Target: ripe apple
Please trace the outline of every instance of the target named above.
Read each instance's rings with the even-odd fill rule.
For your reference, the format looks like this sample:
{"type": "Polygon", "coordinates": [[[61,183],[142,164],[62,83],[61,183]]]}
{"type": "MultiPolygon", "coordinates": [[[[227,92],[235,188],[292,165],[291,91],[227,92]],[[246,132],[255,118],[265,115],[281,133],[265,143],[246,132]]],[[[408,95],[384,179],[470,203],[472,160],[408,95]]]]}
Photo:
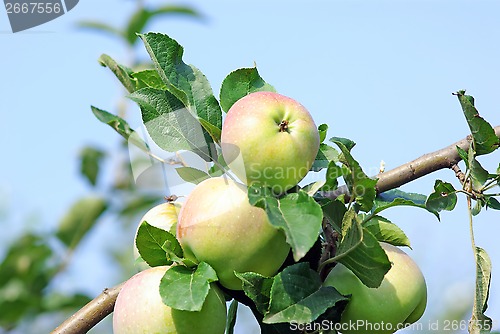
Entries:
{"type": "Polygon", "coordinates": [[[159,291],[160,281],[168,267],[167,266],[150,268],[135,275],[125,283],[117,298],[114,308],[113,319],[113,334],[122,334],[153,333],[187,334],[221,334],[225,333],[226,317],[226,305],[225,300],[219,288],[212,284],[208,294],[201,310],[197,312],[175,310],[163,304],[159,291]]]}
{"type": "Polygon", "coordinates": [[[404,325],[414,323],[423,315],[427,300],[427,291],[424,276],[415,262],[404,252],[398,248],[389,244],[381,243],[392,265],[381,284],[379,288],[368,288],[351,271],[341,264],[337,264],[328,275],[324,283],[325,285],[334,287],[341,293],[345,295],[352,295],[341,317],[342,328],[341,333],[346,334],[355,333],[360,334],[367,333],[393,333],[404,325]]]}
{"type": "Polygon", "coordinates": [[[196,186],[187,198],[180,211],[177,229],[177,237],[184,251],[184,256],[195,262],[204,261],[214,268],[222,285],[227,288],[235,290],[242,290],[242,282],[235,276],[233,272],[255,272],[265,276],[274,275],[283,263],[290,249],[283,232],[274,228],[269,222],[266,214],[263,209],[250,205],[248,198],[246,186],[223,177],[206,179],[196,186]]]}
{"type": "MultiPolygon", "coordinates": [[[[149,210],[142,218],[139,222],[134,239],[137,237],[137,233],[140,225],[145,221],[151,225],[158,228],[165,230],[175,235],[178,216],[181,207],[180,203],[169,202],[158,205],[149,210]]],[[[136,264],[140,270],[144,270],[150,267],[143,261],[136,264]]],[[[138,259],[140,255],[136,246],[134,242],[134,259],[138,259]]]]}
{"type": "Polygon", "coordinates": [[[257,181],[272,188],[275,193],[281,193],[295,186],[309,171],[316,157],[319,147],[319,135],[316,125],[306,108],[296,101],[288,97],[272,92],[254,92],[240,99],[229,109],[222,128],[221,143],[223,156],[232,171],[247,185],[257,181]]]}

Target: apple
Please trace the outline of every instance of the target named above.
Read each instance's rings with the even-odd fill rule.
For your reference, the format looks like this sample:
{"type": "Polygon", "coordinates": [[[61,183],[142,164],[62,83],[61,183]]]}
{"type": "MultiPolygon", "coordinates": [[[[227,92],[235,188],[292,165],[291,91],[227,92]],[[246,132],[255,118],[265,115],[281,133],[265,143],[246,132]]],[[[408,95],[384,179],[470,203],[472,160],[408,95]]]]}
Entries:
{"type": "Polygon", "coordinates": [[[221,142],[223,157],[234,174],[247,185],[259,182],[272,188],[275,193],[282,193],[296,185],[309,171],[317,155],[319,147],[319,135],[316,125],[306,108],[296,101],[288,97],[272,92],[254,92],[238,100],[229,110],[225,118],[222,129],[221,142]]]}
{"type": "Polygon", "coordinates": [[[276,229],[269,223],[266,213],[263,209],[250,205],[247,193],[247,187],[243,185],[224,177],[218,177],[205,180],[196,186],[187,198],[181,209],[177,226],[177,237],[184,251],[184,257],[196,262],[204,261],[213,267],[217,274],[221,284],[228,289],[242,290],[242,282],[235,276],[234,272],[255,272],[265,276],[273,276],[283,263],[289,252],[290,248],[286,241],[283,231],[276,229]]]}
{"type": "Polygon", "coordinates": [[[135,275],[124,284],[118,296],[114,307],[113,320],[113,334],[122,334],[153,333],[186,334],[221,334],[225,333],[226,317],[226,303],[222,293],[216,285],[212,284],[208,294],[201,310],[197,312],[185,311],[173,309],[163,304],[159,291],[160,281],[168,267],[162,266],[147,269],[135,275]]]}
{"type": "MultiPolygon", "coordinates": [[[[134,240],[136,239],[138,230],[140,225],[145,221],[149,224],[153,226],[167,231],[175,235],[178,216],[181,207],[180,203],[170,202],[166,202],[158,205],[149,210],[141,219],[137,228],[134,240]]],[[[143,261],[135,263],[141,271],[149,268],[146,262],[143,261]]],[[[134,259],[138,259],[140,256],[137,247],[134,242],[134,259]]]]}
{"type": "Polygon", "coordinates": [[[423,315],[427,300],[427,291],[425,279],[417,264],[404,252],[398,248],[386,243],[381,244],[392,264],[391,268],[385,276],[379,288],[368,288],[348,269],[340,263],[333,268],[325,280],[324,285],[335,287],[341,293],[345,295],[352,295],[341,317],[342,333],[346,334],[355,333],[360,334],[367,333],[393,333],[404,325],[414,323],[423,315]]]}

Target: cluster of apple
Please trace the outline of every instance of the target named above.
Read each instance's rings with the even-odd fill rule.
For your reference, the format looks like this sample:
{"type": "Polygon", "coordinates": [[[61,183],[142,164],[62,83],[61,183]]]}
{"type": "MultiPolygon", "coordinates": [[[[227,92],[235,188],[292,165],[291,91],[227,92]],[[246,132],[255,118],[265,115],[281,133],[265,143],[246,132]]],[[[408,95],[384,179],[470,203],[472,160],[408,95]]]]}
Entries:
{"type": "MultiPolygon", "coordinates": [[[[221,144],[222,154],[230,169],[226,176],[209,178],[196,186],[182,205],[175,203],[164,203],[150,210],[141,220],[174,234],[182,247],[185,258],[195,263],[206,262],[216,271],[219,283],[211,283],[209,293],[201,310],[197,312],[176,310],[163,304],[158,288],[162,277],[169,267],[146,268],[125,283],[116,302],[113,319],[114,334],[140,333],[224,333],[226,324],[226,301],[218,284],[228,290],[242,290],[242,282],[234,273],[253,272],[269,277],[276,274],[291,251],[283,231],[272,227],[264,210],[251,205],[248,199],[247,186],[258,183],[271,189],[277,195],[284,193],[298,184],[310,170],[317,154],[320,142],[318,130],[309,112],[299,103],[287,97],[271,92],[257,92],[248,95],[235,102],[228,112],[222,128],[221,144]],[[235,175],[241,182],[235,181],[235,175]]],[[[419,319],[425,309],[426,297],[425,281],[416,264],[404,253],[393,246],[383,244],[384,248],[393,265],[379,288],[370,290],[348,269],[339,264],[332,269],[324,284],[335,287],[340,293],[353,296],[343,313],[342,322],[347,323],[363,319],[368,322],[411,323],[419,319]]],[[[396,330],[376,331],[359,328],[347,328],[344,333],[390,333],[396,330]]]]}

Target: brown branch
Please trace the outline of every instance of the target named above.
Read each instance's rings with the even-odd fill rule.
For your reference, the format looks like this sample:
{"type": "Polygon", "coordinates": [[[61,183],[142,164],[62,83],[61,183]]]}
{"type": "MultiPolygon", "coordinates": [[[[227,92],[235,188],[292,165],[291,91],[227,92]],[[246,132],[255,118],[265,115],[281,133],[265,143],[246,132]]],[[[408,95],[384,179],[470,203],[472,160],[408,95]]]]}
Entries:
{"type": "MultiPolygon", "coordinates": [[[[401,186],[438,170],[446,168],[451,168],[461,160],[456,149],[457,146],[467,151],[472,140],[471,135],[453,144],[434,152],[426,154],[410,162],[395,168],[389,171],[378,174],[375,178],[378,178],[377,187],[377,192],[381,193],[401,186]]],[[[334,191],[322,193],[324,196],[329,198],[334,199],[343,194],[348,195],[348,190],[346,186],[343,186],[334,191]]],[[[500,125],[494,128],[496,136],[500,138],[500,125]]]]}
{"type": "Polygon", "coordinates": [[[51,334],[81,334],[86,333],[95,326],[113,311],[114,305],[117,297],[124,283],[122,283],[112,288],[106,289],[98,296],[83,307],[51,332],[51,334]]]}
{"type": "MultiPolygon", "coordinates": [[[[377,189],[379,193],[396,188],[440,169],[447,168],[451,168],[460,161],[456,148],[457,145],[466,151],[470,144],[471,138],[467,137],[443,149],[425,155],[408,163],[389,171],[377,175],[378,180],[377,189]]],[[[124,283],[123,283],[112,288],[104,290],[101,294],[78,311],[50,333],[52,334],[81,334],[86,333],[113,311],[115,301],[124,283]]],[[[347,187],[341,187],[335,191],[326,193],[326,197],[335,198],[342,194],[347,194],[347,187]]],[[[495,133],[500,139],[500,125],[495,128],[495,133]]]]}

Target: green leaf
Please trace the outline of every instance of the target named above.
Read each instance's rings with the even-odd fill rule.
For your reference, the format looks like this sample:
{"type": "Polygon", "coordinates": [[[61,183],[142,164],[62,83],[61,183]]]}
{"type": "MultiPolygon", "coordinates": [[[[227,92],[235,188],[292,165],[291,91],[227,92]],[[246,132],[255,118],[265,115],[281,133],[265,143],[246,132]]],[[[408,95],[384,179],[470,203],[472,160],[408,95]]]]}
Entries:
{"type": "Polygon", "coordinates": [[[254,303],[257,310],[263,315],[267,312],[269,305],[271,294],[271,289],[273,282],[273,278],[266,277],[261,275],[257,273],[249,272],[244,273],[234,273],[242,282],[242,286],[246,296],[248,296],[254,303]]]}
{"type": "Polygon", "coordinates": [[[326,138],[327,134],[328,126],[327,124],[322,124],[318,126],[318,130],[320,138],[320,143],[324,143],[323,142],[326,138]]]}
{"type": "Polygon", "coordinates": [[[153,10],[151,10],[141,7],[132,15],[126,27],[124,32],[125,38],[130,45],[134,45],[137,40],[137,33],[142,33],[146,25],[150,22],[152,18],[159,16],[163,16],[168,14],[177,16],[180,15],[185,15],[196,18],[201,17],[199,13],[190,7],[169,5],[171,6],[163,6],[153,10]]]}
{"type": "Polygon", "coordinates": [[[354,159],[350,153],[350,151],[355,143],[347,139],[335,137],[329,140],[333,142],[340,148],[342,155],[339,160],[350,170],[350,175],[345,175],[344,178],[349,189],[350,195],[354,197],[361,210],[366,211],[371,211],[376,195],[376,187],[377,180],[369,178],[363,171],[358,162],[354,159]]]}
{"type": "Polygon", "coordinates": [[[200,311],[209,292],[210,287],[210,283],[218,280],[215,270],[205,262],[201,262],[196,268],[192,269],[182,266],[174,266],[167,270],[160,283],[160,294],[165,305],[178,310],[193,311],[200,311]]]}
{"type": "Polygon", "coordinates": [[[131,78],[133,71],[127,67],[119,64],[112,58],[106,54],[102,54],[98,60],[101,65],[110,69],[130,94],[136,90],[136,85],[135,81],[131,78]]]}
{"type": "Polygon", "coordinates": [[[476,153],[471,146],[468,153],[468,167],[470,171],[470,176],[472,181],[473,189],[477,190],[481,188],[486,182],[489,178],[489,174],[475,158],[476,153]]]}
{"type": "Polygon", "coordinates": [[[175,236],[169,232],[151,225],[144,220],[140,225],[137,232],[135,243],[141,257],[149,266],[153,267],[155,266],[170,265],[175,261],[177,261],[183,257],[183,251],[175,236]]]}
{"type": "Polygon", "coordinates": [[[395,224],[391,222],[386,218],[376,215],[361,225],[368,231],[373,234],[378,241],[383,242],[389,243],[395,246],[404,246],[411,247],[410,241],[404,232],[395,224]]]}
{"type": "Polygon", "coordinates": [[[230,73],[223,81],[220,93],[220,103],[223,110],[227,112],[234,103],[243,97],[251,93],[261,91],[268,91],[275,92],[274,87],[270,85],[261,78],[256,67],[251,68],[240,68],[230,73]]]}
{"type": "Polygon", "coordinates": [[[342,222],[342,237],[335,256],[336,260],[344,265],[348,268],[368,287],[375,288],[379,286],[388,270],[390,269],[391,265],[385,252],[380,245],[377,239],[368,229],[361,226],[360,218],[352,208],[345,213],[342,222]]]}
{"type": "Polygon", "coordinates": [[[322,187],[322,191],[331,191],[337,189],[338,185],[338,183],[337,179],[340,177],[346,176],[350,172],[347,168],[336,165],[335,161],[330,161],[325,176],[325,184],[323,188],[322,187]]]}
{"type": "Polygon", "coordinates": [[[27,319],[30,315],[41,313],[44,299],[45,293],[50,282],[58,272],[57,268],[61,265],[60,260],[60,256],[54,257],[49,244],[49,240],[30,233],[23,235],[15,240],[6,251],[0,266],[0,326],[4,328],[15,328],[19,322],[27,319]]]}
{"type": "Polygon", "coordinates": [[[500,202],[495,198],[491,196],[486,196],[486,202],[487,208],[490,208],[496,210],[500,210],[500,202]]]}
{"type": "Polygon", "coordinates": [[[460,157],[465,163],[467,168],[468,168],[468,166],[469,160],[467,151],[458,146],[456,146],[457,152],[460,157]]]}
{"type": "MultiPolygon", "coordinates": [[[[398,206],[410,206],[422,208],[428,210],[426,204],[427,198],[425,195],[414,193],[409,193],[402,191],[398,189],[393,189],[380,194],[378,194],[375,200],[373,209],[372,214],[377,214],[382,211],[391,207],[398,206]]],[[[435,211],[429,211],[434,214],[439,218],[439,217],[435,211]]]]}
{"type": "Polygon", "coordinates": [[[87,197],[76,201],[62,219],[59,224],[56,235],[69,249],[74,249],[91,228],[96,224],[98,219],[104,212],[107,209],[108,205],[105,199],[98,197],[87,197]]]}
{"type": "MultiPolygon", "coordinates": [[[[159,74],[163,81],[167,86],[168,91],[184,104],[195,115],[199,118],[203,119],[218,129],[222,129],[222,113],[218,102],[206,77],[194,66],[185,64],[182,59],[184,50],[178,43],[167,35],[156,33],[148,33],[140,36],[159,74]]],[[[206,137],[207,143],[211,140],[207,132],[206,137]]]]}
{"type": "Polygon", "coordinates": [[[258,185],[253,185],[248,188],[249,201],[253,205],[263,208],[266,212],[270,222],[275,227],[281,229],[285,232],[287,242],[292,248],[294,260],[298,261],[305,255],[314,244],[320,232],[323,217],[321,207],[313,198],[303,191],[296,193],[291,193],[280,199],[275,198],[269,189],[261,187],[258,185]]]}
{"type": "Polygon", "coordinates": [[[434,192],[430,194],[426,202],[426,206],[429,211],[434,212],[439,212],[443,210],[452,211],[456,204],[457,200],[456,191],[451,183],[444,182],[440,180],[436,180],[434,187],[434,192]]]}
{"type": "Polygon", "coordinates": [[[86,146],[81,151],[79,156],[80,160],[80,172],[85,179],[88,180],[91,185],[95,186],[99,172],[100,168],[100,164],[102,160],[105,155],[105,152],[94,147],[86,146]]]}
{"type": "Polygon", "coordinates": [[[328,140],[338,145],[338,143],[340,143],[350,152],[352,149],[356,144],[355,142],[347,138],[339,137],[333,137],[328,140]]]}
{"type": "Polygon", "coordinates": [[[311,170],[316,172],[328,167],[331,162],[339,162],[339,154],[337,150],[327,144],[321,143],[316,157],[313,163],[311,170]]]}
{"type": "Polygon", "coordinates": [[[205,160],[210,160],[210,146],[213,140],[207,142],[198,119],[194,116],[185,108],[184,104],[168,91],[157,90],[152,88],[143,88],[130,95],[130,98],[139,104],[141,108],[142,116],[143,121],[149,134],[155,143],[162,149],[170,152],[174,152],[180,150],[190,150],[197,154],[205,160]]]}
{"type": "Polygon", "coordinates": [[[157,205],[163,198],[162,196],[154,195],[139,195],[126,201],[122,206],[119,212],[120,215],[125,216],[130,216],[135,217],[139,211],[140,212],[146,211],[157,205]]]}
{"type": "Polygon", "coordinates": [[[341,234],[342,232],[343,219],[347,211],[346,205],[337,199],[332,201],[331,200],[327,200],[322,204],[322,208],[323,212],[325,218],[327,218],[334,230],[341,234]]]}
{"type": "Polygon", "coordinates": [[[474,149],[477,155],[481,155],[490,153],[497,149],[500,145],[500,139],[495,134],[495,132],[491,125],[481,117],[474,105],[474,100],[472,96],[465,95],[465,91],[463,90],[456,93],[472,134],[474,149]]]}
{"type": "Polygon", "coordinates": [[[101,32],[108,33],[115,36],[122,37],[122,32],[114,27],[101,22],[91,21],[84,21],[86,20],[78,22],[78,26],[82,28],[94,30],[101,32]]]}
{"type": "Polygon", "coordinates": [[[149,147],[140,137],[129,125],[125,120],[120,117],[98,108],[91,106],[92,111],[96,118],[103,123],[107,124],[113,128],[117,132],[126,140],[136,146],[140,149],[147,152],[149,151],[149,147]]]}
{"type": "Polygon", "coordinates": [[[225,334],[233,334],[234,332],[234,328],[236,323],[237,317],[238,302],[237,300],[233,300],[230,305],[227,318],[225,334]]]}
{"type": "Polygon", "coordinates": [[[301,324],[309,323],[315,320],[329,308],[333,307],[337,303],[347,299],[331,287],[323,286],[320,278],[317,272],[309,268],[308,263],[298,263],[284,269],[284,270],[275,276],[271,291],[271,298],[268,312],[264,317],[263,322],[268,324],[273,323],[288,323],[292,321],[301,324]]]}
{"type": "Polygon", "coordinates": [[[203,181],[211,177],[210,176],[210,175],[205,172],[195,168],[189,167],[180,167],[175,169],[178,174],[184,181],[195,184],[198,184],[203,181]]]}
{"type": "Polygon", "coordinates": [[[137,72],[132,73],[131,76],[137,81],[136,83],[137,89],[145,88],[148,87],[160,90],[165,90],[168,88],[162,80],[157,71],[152,69],[148,69],[137,72]]]}
{"type": "Polygon", "coordinates": [[[487,304],[489,296],[489,292],[491,277],[491,260],[485,250],[479,247],[475,247],[476,267],[476,280],[475,295],[472,316],[469,323],[469,333],[473,334],[490,333],[492,326],[492,320],[484,314],[487,309],[487,304]]]}

